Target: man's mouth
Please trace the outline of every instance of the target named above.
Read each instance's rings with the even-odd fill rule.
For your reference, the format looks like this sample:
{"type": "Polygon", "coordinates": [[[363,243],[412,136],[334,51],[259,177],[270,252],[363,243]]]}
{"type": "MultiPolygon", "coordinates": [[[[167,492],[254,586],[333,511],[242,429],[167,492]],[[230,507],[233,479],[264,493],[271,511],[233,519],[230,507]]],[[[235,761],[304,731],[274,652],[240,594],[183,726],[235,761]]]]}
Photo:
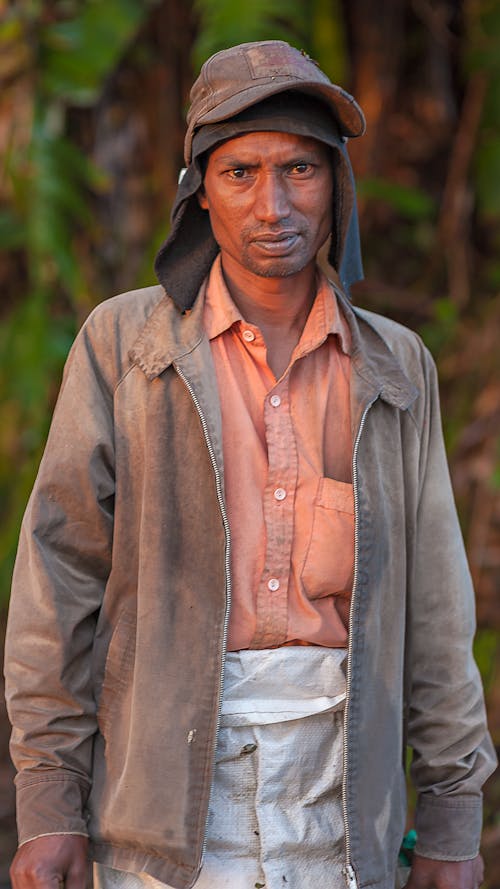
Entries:
{"type": "Polygon", "coordinates": [[[299,237],[299,233],[295,231],[281,231],[277,232],[263,232],[253,236],[251,240],[253,244],[263,251],[275,255],[285,254],[294,247],[299,237]]]}

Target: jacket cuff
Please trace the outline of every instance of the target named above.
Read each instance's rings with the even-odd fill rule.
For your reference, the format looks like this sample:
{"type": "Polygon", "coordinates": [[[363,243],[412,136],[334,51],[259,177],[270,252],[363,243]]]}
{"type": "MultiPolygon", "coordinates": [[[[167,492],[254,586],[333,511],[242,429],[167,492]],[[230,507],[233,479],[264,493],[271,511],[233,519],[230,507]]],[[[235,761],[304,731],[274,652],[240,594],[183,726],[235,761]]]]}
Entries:
{"type": "Polygon", "coordinates": [[[18,840],[20,845],[39,836],[50,834],[75,834],[88,835],[87,823],[83,813],[89,789],[88,785],[82,780],[55,772],[32,774],[20,773],[16,778],[17,812],[18,840]]]}
{"type": "Polygon", "coordinates": [[[423,796],[419,798],[415,816],[415,826],[418,838],[415,851],[419,855],[433,859],[447,861],[461,861],[475,858],[479,851],[482,826],[482,795],[449,797],[423,796]]]}

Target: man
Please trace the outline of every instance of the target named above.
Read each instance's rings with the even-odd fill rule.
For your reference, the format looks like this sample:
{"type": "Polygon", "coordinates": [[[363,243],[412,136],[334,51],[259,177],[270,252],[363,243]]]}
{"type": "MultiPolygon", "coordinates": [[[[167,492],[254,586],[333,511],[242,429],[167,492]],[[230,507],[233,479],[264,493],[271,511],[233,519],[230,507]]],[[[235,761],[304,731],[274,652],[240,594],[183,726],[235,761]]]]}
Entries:
{"type": "Polygon", "coordinates": [[[483,877],[478,851],[481,820],[481,785],[494,766],[478,676],[471,655],[473,598],[444,458],[434,366],[418,338],[391,321],[351,307],[345,293],[361,271],[352,178],[344,140],[364,133],[363,114],[352,98],[330,82],[310,58],[278,40],[234,47],[209,58],[192,89],[185,148],[187,168],[174,207],[172,232],[156,261],[161,286],[126,294],[100,305],[85,324],[70,355],[46,450],[21,533],[7,641],[8,702],[13,725],[12,750],[17,767],[20,846],[12,868],[14,889],[66,883],[69,889],[84,889],[88,854],[99,886],[252,887],[366,886],[395,889],[398,852],[405,826],[405,744],[412,746],[418,840],[409,889],[477,889],[483,877]],[[335,284],[326,280],[315,261],[327,237],[335,284]]]}

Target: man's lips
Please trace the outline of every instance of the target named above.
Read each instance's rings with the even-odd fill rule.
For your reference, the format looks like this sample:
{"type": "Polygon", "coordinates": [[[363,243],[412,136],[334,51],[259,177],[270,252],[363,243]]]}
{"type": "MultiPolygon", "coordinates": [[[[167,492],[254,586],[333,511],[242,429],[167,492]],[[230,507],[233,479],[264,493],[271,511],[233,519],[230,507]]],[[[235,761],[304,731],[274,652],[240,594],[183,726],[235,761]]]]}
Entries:
{"type": "Polygon", "coordinates": [[[265,232],[252,236],[251,241],[254,245],[265,253],[278,255],[285,254],[293,249],[299,237],[299,233],[295,231],[282,231],[278,232],[265,232]]]}
{"type": "Polygon", "coordinates": [[[297,236],[298,232],[291,230],[282,230],[284,231],[272,232],[264,232],[253,235],[251,239],[252,241],[265,242],[273,242],[285,240],[297,236]]]}

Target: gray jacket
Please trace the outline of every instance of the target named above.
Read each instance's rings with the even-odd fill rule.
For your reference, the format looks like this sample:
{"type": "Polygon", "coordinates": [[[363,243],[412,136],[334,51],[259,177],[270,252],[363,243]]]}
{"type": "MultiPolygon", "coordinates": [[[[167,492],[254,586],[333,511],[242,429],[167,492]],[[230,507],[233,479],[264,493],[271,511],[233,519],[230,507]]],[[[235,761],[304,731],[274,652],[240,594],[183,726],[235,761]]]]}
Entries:
{"type": "MultiPolygon", "coordinates": [[[[12,752],[16,764],[20,842],[47,833],[89,833],[94,859],[131,871],[145,871],[174,887],[191,887],[199,872],[213,767],[231,580],[229,569],[230,534],[225,511],[220,410],[209,344],[203,330],[200,303],[183,316],[158,286],[109,299],[94,311],[76,340],[69,359],[48,442],[21,532],[7,638],[7,699],[13,727],[12,752]]],[[[346,876],[351,885],[393,889],[397,855],[405,824],[405,742],[413,748],[412,776],[418,795],[416,822],[420,854],[453,861],[476,855],[481,828],[481,785],[494,766],[494,754],[486,730],[481,684],[470,652],[474,628],[473,595],[451,491],[441,434],[435,369],[419,338],[391,321],[350,307],[340,296],[352,333],[353,472],[356,527],[355,576],[351,610],[345,744],[344,807],[346,834],[346,876]]]]}

